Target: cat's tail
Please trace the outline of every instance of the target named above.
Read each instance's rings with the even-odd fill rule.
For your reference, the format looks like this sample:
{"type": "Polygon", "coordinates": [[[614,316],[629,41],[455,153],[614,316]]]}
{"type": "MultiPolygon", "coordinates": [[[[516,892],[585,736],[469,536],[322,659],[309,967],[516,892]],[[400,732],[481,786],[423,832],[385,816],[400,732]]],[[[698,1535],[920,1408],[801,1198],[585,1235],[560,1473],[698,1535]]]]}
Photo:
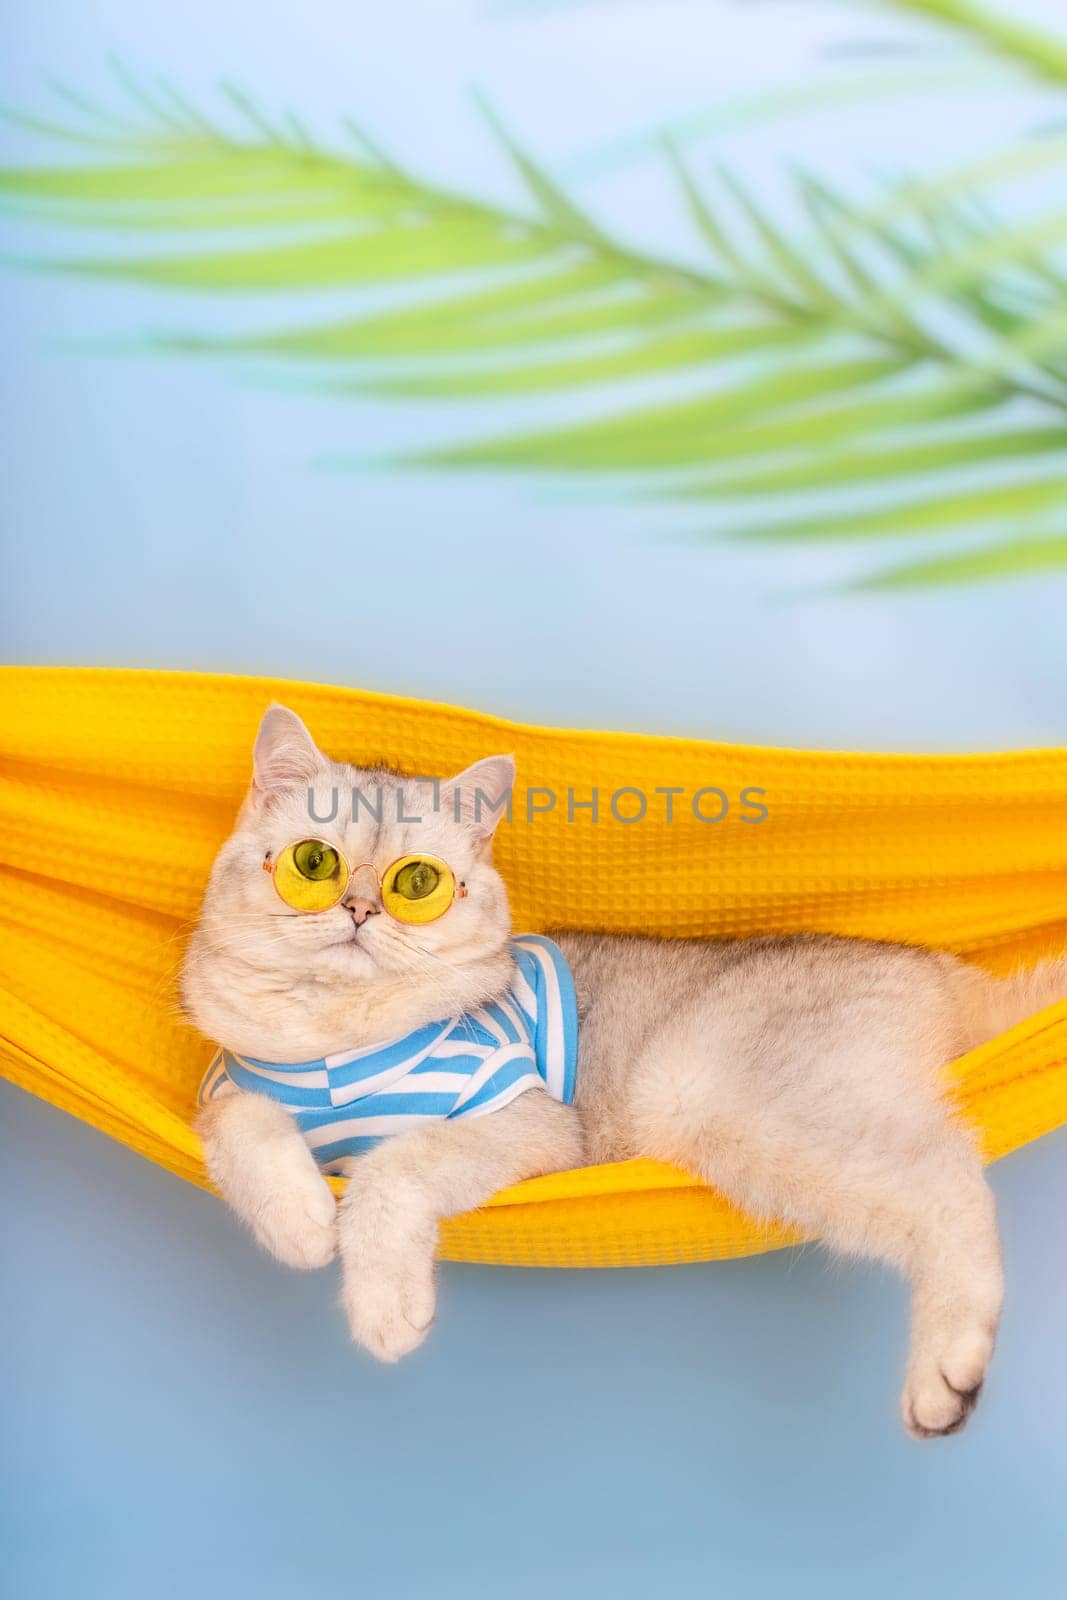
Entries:
{"type": "Polygon", "coordinates": [[[961,999],[968,1028],[972,1033],[972,1047],[984,1043],[1046,1008],[1067,1000],[1067,954],[1045,960],[1030,968],[1022,968],[1004,977],[995,976],[972,966],[957,968],[962,987],[961,999]]]}

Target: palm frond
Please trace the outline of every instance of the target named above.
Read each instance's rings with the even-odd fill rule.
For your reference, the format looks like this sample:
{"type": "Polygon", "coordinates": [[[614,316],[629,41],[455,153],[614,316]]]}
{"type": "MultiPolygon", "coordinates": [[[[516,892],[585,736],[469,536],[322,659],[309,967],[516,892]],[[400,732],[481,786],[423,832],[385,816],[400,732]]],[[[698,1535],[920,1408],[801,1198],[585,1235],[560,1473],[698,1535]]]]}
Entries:
{"type": "Polygon", "coordinates": [[[1067,562],[1067,535],[1042,538],[1021,538],[1001,541],[945,556],[935,556],[892,566],[854,585],[856,589],[890,591],[939,586],[949,583],[987,581],[991,578],[1015,577],[1062,571],[1067,562]]]}
{"type": "Polygon", "coordinates": [[[1060,477],[940,494],[934,505],[925,497],[871,510],[853,512],[846,515],[759,523],[737,531],[737,537],[754,537],[765,540],[798,542],[813,539],[831,540],[924,534],[945,528],[972,528],[983,523],[1061,507],[1067,492],[1067,479],[1060,477]]]}
{"type": "MultiPolygon", "coordinates": [[[[665,164],[704,251],[703,259],[670,260],[618,239],[573,201],[488,108],[483,108],[529,199],[530,209],[509,209],[441,188],[406,171],[352,124],[353,151],[319,146],[297,117],[267,115],[239,88],[227,88],[228,118],[207,117],[165,82],[144,88],[120,70],[128,104],[119,117],[67,90],[82,125],[28,117],[35,131],[85,145],[85,162],[0,171],[0,192],[9,213],[30,222],[106,231],[107,248],[66,250],[24,263],[40,269],[226,297],[237,291],[302,293],[312,308],[322,291],[391,289],[391,303],[330,320],[309,318],[242,334],[174,334],[155,343],[178,352],[291,362],[296,375],[330,393],[469,400],[589,391],[583,421],[547,429],[501,422],[501,432],[411,456],[433,466],[638,476],[643,494],[717,508],[714,533],[814,540],[902,532],[934,538],[990,522],[1021,542],[1067,502],[1067,291],[1059,256],[1067,237],[1067,212],[1057,209],[1002,225],[974,202],[974,183],[947,175],[937,186],[900,182],[875,205],[858,205],[806,170],[792,175],[801,231],[774,220],[756,192],[725,168],[700,185],[673,149],[665,164]],[[999,473],[987,489],[963,492],[953,474],[980,463],[999,473]],[[775,497],[774,512],[740,518],[737,500],[775,497]]],[[[1042,541],[1042,561],[1051,565],[1057,545],[1042,541]]]]}
{"type": "Polygon", "coordinates": [[[782,495],[809,490],[829,491],[853,484],[877,484],[881,490],[893,490],[900,481],[906,486],[922,482],[928,474],[973,466],[978,459],[985,468],[1006,459],[1022,471],[1027,459],[1047,457],[1062,461],[1065,455],[1064,429],[1049,427],[958,432],[946,438],[915,438],[867,451],[858,448],[832,449],[811,453],[804,459],[781,466],[765,465],[757,471],[728,469],[712,479],[691,481],[680,493],[685,499],[715,499],[728,492],[729,497],[782,495]]]}
{"type": "Polygon", "coordinates": [[[999,59],[1012,59],[1056,85],[1067,85],[1067,43],[1026,24],[968,0],[891,0],[891,4],[948,25],[995,53],[999,59]]]}

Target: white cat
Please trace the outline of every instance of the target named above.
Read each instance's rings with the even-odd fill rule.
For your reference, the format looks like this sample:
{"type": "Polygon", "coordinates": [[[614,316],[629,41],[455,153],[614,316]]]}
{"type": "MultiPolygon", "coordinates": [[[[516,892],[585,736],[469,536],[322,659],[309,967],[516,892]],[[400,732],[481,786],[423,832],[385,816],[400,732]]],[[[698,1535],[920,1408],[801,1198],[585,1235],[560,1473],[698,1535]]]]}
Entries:
{"type": "MultiPolygon", "coordinates": [[[[823,937],[704,942],[554,933],[574,977],[580,1019],[575,1103],[565,1104],[528,1076],[492,1114],[423,1116],[347,1164],[348,1188],[337,1206],[291,1105],[220,1078],[198,1121],[211,1178],[261,1243],[285,1264],[317,1268],[340,1253],[345,1309],[354,1339],[382,1360],[395,1360],[420,1344],[433,1321],[438,1220],[478,1206],[507,1184],[582,1163],[645,1156],[674,1163],[705,1179],[752,1215],[791,1221],[844,1253],[879,1258],[905,1271],[912,1284],[912,1336],[901,1414],[918,1438],[955,1432],[972,1410],[990,1362],[1003,1295],[995,1209],[970,1132],[953,1116],[939,1078],[949,1060],[1067,993],[1067,960],[1000,982],[942,952],[823,937]]],[[[506,892],[490,858],[495,810],[514,779],[512,759],[492,756],[441,787],[437,808],[426,809],[427,788],[387,770],[364,772],[329,761],[295,713],[274,705],[263,719],[254,750],[254,782],[235,829],[217,857],[183,971],[183,1000],[189,1016],[209,1039],[261,1064],[349,1061],[443,1019],[468,1019],[513,988],[516,969],[506,892]],[[458,887],[445,914],[413,925],[383,912],[383,871],[413,853],[448,863],[458,887]],[[273,879],[288,846],[313,837],[345,865],[336,903],[311,915],[287,904],[273,879]],[[318,823],[352,789],[385,796],[380,823],[364,806],[318,823]]]]}

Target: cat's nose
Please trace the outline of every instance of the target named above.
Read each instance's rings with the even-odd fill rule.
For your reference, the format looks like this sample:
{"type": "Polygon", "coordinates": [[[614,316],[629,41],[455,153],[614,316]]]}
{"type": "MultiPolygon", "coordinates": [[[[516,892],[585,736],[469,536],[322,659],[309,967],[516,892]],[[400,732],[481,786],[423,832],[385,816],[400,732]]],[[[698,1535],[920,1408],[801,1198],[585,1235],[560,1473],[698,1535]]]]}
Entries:
{"type": "Polygon", "coordinates": [[[372,901],[363,898],[353,897],[346,897],[342,904],[350,913],[356,926],[361,926],[370,916],[378,914],[380,907],[372,901]]]}

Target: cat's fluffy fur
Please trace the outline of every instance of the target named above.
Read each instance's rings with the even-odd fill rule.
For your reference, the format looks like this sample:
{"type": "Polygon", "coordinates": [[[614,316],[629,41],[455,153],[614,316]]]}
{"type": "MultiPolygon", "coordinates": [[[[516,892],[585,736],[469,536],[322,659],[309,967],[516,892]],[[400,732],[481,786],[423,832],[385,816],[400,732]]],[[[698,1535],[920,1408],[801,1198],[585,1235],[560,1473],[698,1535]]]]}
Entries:
{"type": "MultiPolygon", "coordinates": [[[[921,1438],[956,1431],[972,1410],[991,1356],[1003,1295],[995,1210],[970,1133],[952,1115],[939,1078],[946,1062],[1067,992],[1067,962],[1000,982],[946,954],[823,936],[708,943],[555,933],[575,974],[581,1021],[576,1105],[566,1108],[534,1089],[484,1119],[433,1122],[388,1141],[354,1162],[339,1207],[288,1112],[273,1100],[236,1091],[203,1110],[199,1123],[211,1177],[263,1245],[286,1264],[315,1268],[341,1254],[343,1304],[355,1339],[382,1360],[395,1360],[421,1343],[434,1317],[434,1251],[439,1219],[479,1205],[504,1185],[583,1162],[643,1155],[673,1162],[699,1175],[754,1215],[788,1220],[847,1254],[876,1257],[904,1270],[912,1284],[912,1338],[901,1412],[908,1430],[921,1438]]],[[[363,772],[328,761],[294,713],[272,706],[256,740],[252,791],[215,865],[182,976],[186,1012],[210,1039],[266,1060],[296,1060],[371,1045],[502,994],[511,979],[508,898],[491,860],[492,825],[473,816],[470,795],[502,795],[514,776],[510,757],[488,758],[443,789],[439,809],[427,811],[427,790],[388,771],[363,772]],[[428,851],[449,861],[470,890],[439,922],[413,929],[380,914],[373,873],[357,874],[343,905],[314,917],[289,913],[261,868],[265,855],[310,832],[380,868],[407,851],[428,851]],[[396,791],[419,823],[347,818],[309,828],[308,789],[320,816],[355,786],[386,792],[385,819],[397,817],[396,791]]]]}

